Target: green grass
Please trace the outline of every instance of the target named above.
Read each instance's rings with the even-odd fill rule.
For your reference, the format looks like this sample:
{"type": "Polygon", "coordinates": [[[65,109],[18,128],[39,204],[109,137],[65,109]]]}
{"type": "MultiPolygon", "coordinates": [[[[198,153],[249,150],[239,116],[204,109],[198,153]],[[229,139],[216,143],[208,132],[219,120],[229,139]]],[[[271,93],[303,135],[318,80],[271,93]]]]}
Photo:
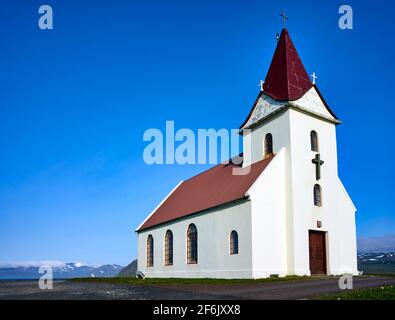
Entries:
{"type": "Polygon", "coordinates": [[[285,277],[278,277],[259,279],[223,279],[201,278],[150,278],[142,279],[126,277],[102,278],[77,278],[69,280],[71,281],[80,281],[84,282],[105,283],[118,284],[137,285],[176,285],[185,284],[192,285],[215,284],[221,285],[228,284],[230,285],[235,284],[249,284],[269,282],[280,282],[287,281],[300,280],[317,279],[316,277],[289,276],[285,277]]]}
{"type": "Polygon", "coordinates": [[[395,286],[385,286],[381,287],[378,287],[362,289],[348,290],[341,293],[335,294],[327,294],[318,296],[313,299],[318,300],[395,300],[395,286]]]}

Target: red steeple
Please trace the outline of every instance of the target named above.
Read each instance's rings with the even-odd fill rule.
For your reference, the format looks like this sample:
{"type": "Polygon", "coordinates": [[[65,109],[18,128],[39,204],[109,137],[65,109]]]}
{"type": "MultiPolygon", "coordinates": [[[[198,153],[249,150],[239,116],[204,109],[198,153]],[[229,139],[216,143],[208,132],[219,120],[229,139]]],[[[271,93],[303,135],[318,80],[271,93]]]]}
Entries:
{"type": "Polygon", "coordinates": [[[267,74],[263,88],[263,92],[276,100],[282,100],[291,101],[296,100],[303,96],[313,85],[307,73],[297,52],[289,35],[288,31],[284,28],[281,33],[272,61],[267,74]]]}

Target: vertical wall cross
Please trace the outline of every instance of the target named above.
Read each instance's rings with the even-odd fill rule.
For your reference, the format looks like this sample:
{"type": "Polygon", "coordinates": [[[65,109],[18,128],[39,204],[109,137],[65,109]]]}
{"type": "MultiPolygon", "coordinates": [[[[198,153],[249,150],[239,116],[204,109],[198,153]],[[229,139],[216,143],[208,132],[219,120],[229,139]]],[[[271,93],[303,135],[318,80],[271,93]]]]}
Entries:
{"type": "Polygon", "coordinates": [[[321,154],[316,154],[314,159],[312,159],[312,163],[315,164],[316,170],[316,180],[320,180],[321,176],[321,167],[324,163],[325,162],[321,160],[320,155],[321,154]]]}

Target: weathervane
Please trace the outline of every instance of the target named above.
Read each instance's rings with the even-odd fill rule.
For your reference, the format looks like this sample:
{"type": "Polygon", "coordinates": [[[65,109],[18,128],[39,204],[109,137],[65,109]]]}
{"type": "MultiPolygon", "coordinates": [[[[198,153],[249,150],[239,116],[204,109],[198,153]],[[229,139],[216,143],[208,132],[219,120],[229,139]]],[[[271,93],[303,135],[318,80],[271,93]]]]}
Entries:
{"type": "Polygon", "coordinates": [[[286,20],[288,20],[288,17],[286,15],[284,9],[283,12],[279,15],[282,17],[283,21],[283,28],[287,27],[286,26],[286,20]]]}

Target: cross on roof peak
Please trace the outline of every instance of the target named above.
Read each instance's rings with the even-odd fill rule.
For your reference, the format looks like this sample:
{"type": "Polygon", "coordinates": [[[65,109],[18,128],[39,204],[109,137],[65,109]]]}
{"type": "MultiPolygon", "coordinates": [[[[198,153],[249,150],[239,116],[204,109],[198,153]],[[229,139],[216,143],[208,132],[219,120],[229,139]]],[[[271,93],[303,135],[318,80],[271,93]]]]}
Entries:
{"type": "Polygon", "coordinates": [[[264,89],[263,89],[265,81],[261,80],[260,79],[260,84],[259,84],[261,91],[264,91],[264,89]]]}
{"type": "Polygon", "coordinates": [[[318,77],[314,71],[311,75],[311,76],[313,80],[313,82],[312,80],[313,84],[316,84],[316,81],[318,77]]]}
{"type": "Polygon", "coordinates": [[[286,20],[288,20],[288,17],[286,15],[284,9],[280,15],[282,17],[283,21],[283,28],[287,27],[286,26],[286,20]]]}

